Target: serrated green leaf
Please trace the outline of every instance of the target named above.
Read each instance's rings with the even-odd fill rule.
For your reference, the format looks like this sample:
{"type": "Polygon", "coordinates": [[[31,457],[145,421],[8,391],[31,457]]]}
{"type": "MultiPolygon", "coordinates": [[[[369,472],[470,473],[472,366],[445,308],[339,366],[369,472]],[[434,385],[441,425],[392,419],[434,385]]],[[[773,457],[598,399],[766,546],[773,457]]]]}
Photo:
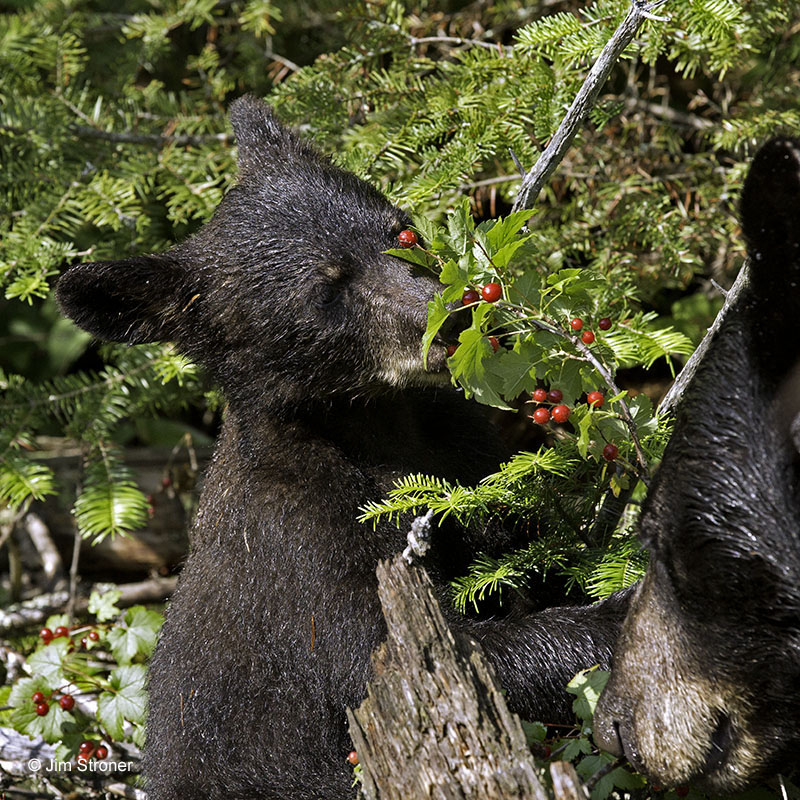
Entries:
{"type": "Polygon", "coordinates": [[[524,393],[531,392],[536,384],[534,363],[531,359],[537,355],[538,348],[530,345],[525,347],[524,353],[513,350],[507,350],[487,363],[486,369],[497,380],[499,387],[499,392],[510,401],[524,393]]]}
{"type": "Polygon", "coordinates": [[[474,219],[470,213],[469,198],[463,197],[456,205],[453,211],[448,215],[447,222],[448,233],[447,242],[456,254],[466,254],[470,248],[470,244],[475,227],[474,219]]]}
{"type": "Polygon", "coordinates": [[[45,646],[40,648],[30,656],[27,661],[28,666],[33,674],[42,678],[51,686],[57,687],[70,681],[62,669],[62,664],[71,645],[70,639],[66,637],[58,637],[45,646]]]}
{"type": "Polygon", "coordinates": [[[111,691],[102,692],[98,698],[98,719],[114,739],[124,738],[124,725],[126,721],[133,723],[143,723],[146,715],[146,701],[147,697],[145,689],[146,668],[142,665],[129,665],[116,668],[110,676],[111,691]]]}
{"type": "Polygon", "coordinates": [[[407,262],[423,267],[430,270],[434,270],[436,265],[436,260],[424,250],[418,247],[411,247],[409,248],[393,248],[383,251],[387,254],[401,259],[407,262]]]}
{"type": "Polygon", "coordinates": [[[449,259],[443,266],[439,278],[440,282],[447,285],[456,284],[460,287],[458,292],[463,291],[463,286],[468,282],[468,271],[469,263],[468,259],[460,258],[462,259],[449,259]]]}
{"type": "Polygon", "coordinates": [[[576,695],[576,699],[573,703],[573,710],[580,719],[587,721],[592,718],[599,698],[609,679],[609,675],[607,671],[595,668],[589,668],[578,673],[567,685],[567,692],[576,695]]]}
{"type": "Polygon", "coordinates": [[[548,378],[552,388],[558,388],[563,392],[564,402],[568,405],[572,406],[580,395],[583,388],[581,372],[581,363],[572,359],[564,358],[556,368],[549,373],[548,378]]]}
{"type": "Polygon", "coordinates": [[[114,589],[101,593],[95,590],[91,593],[88,604],[88,609],[89,613],[94,614],[100,623],[108,620],[113,619],[120,614],[120,610],[116,605],[122,595],[121,591],[114,589]]]}
{"type": "Polygon", "coordinates": [[[119,663],[125,665],[129,664],[137,657],[147,658],[153,651],[164,618],[155,611],[151,611],[141,606],[134,606],[127,611],[121,624],[111,629],[107,637],[111,650],[119,663]]]}
{"type": "Polygon", "coordinates": [[[497,220],[486,232],[486,240],[496,264],[495,255],[519,237],[520,243],[527,241],[531,236],[521,233],[522,227],[537,213],[532,210],[522,209],[497,220]]]}
{"type": "Polygon", "coordinates": [[[541,285],[541,279],[539,275],[532,271],[528,271],[515,279],[514,283],[509,286],[507,294],[509,302],[532,311],[539,308],[541,301],[540,289],[541,285]]]}
{"type": "Polygon", "coordinates": [[[448,318],[450,313],[441,294],[437,294],[428,304],[428,318],[426,330],[423,336],[422,343],[423,361],[427,368],[427,357],[430,347],[441,327],[448,318]]]}

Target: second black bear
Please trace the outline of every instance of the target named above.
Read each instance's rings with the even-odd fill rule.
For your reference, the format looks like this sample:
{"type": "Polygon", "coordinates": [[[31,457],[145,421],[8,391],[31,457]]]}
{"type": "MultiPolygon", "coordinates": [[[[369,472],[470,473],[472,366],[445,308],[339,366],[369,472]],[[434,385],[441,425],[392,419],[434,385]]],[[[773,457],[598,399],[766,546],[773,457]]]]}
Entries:
{"type": "MultiPolygon", "coordinates": [[[[405,547],[405,532],[388,523],[373,530],[356,522],[359,506],[384,496],[397,477],[421,472],[471,484],[496,468],[502,453],[482,411],[449,388],[445,340],[433,343],[426,368],[420,355],[428,303],[439,287],[434,278],[385,253],[411,221],[375,189],[340,169],[275,120],[267,106],[247,96],[232,104],[231,117],[239,148],[239,180],[209,222],[192,238],[164,254],[77,265],[66,272],[57,289],[62,309],[81,326],[101,338],[136,343],[168,339],[205,366],[222,387],[229,403],[216,453],[206,475],[186,563],[149,671],[150,706],[145,757],[146,788],[152,800],[187,798],[339,799],[353,795],[345,707],[362,701],[370,669],[370,653],[386,636],[376,592],[375,564],[405,547]]],[[[453,627],[480,640],[507,691],[511,707],[527,716],[552,722],[572,718],[564,685],[581,667],[608,663],[626,602],[618,597],[594,606],[508,611],[502,618],[481,620],[453,616],[453,627]]],[[[448,584],[479,553],[502,545],[497,536],[450,527],[439,528],[427,565],[444,600],[448,584]]]]}
{"type": "Polygon", "coordinates": [[[750,257],[750,281],[728,313],[678,408],[674,431],[643,509],[640,532],[652,558],[648,572],[636,592],[615,656],[611,678],[595,713],[595,736],[605,749],[621,754],[663,786],[693,783],[715,793],[739,790],[761,775],[797,767],[800,750],[800,402],[800,350],[796,328],[800,313],[800,141],[781,137],[766,144],[755,157],[743,191],[740,215],[750,257]]]}

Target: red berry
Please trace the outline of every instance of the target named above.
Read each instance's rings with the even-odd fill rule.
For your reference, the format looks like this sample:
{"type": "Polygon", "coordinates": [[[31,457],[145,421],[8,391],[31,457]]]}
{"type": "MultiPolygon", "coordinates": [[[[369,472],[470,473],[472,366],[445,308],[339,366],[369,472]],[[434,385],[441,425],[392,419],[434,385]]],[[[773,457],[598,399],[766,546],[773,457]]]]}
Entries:
{"type": "Polygon", "coordinates": [[[53,637],[53,633],[50,629],[45,627],[46,628],[41,629],[40,634],[39,634],[42,639],[46,644],[50,642],[53,637]]]}
{"type": "Polygon", "coordinates": [[[491,346],[494,352],[497,352],[500,346],[499,341],[496,337],[492,336],[490,337],[489,338],[489,343],[491,346]]]}
{"type": "Polygon", "coordinates": [[[100,637],[98,632],[94,630],[93,630],[88,633],[88,638],[93,641],[98,641],[100,637]]]}
{"type": "Polygon", "coordinates": [[[596,391],[588,393],[587,398],[587,403],[592,406],[599,408],[603,405],[604,401],[604,396],[600,391],[596,391]]]}
{"type": "Polygon", "coordinates": [[[64,694],[59,700],[59,704],[62,709],[66,711],[70,711],[74,708],[75,702],[74,697],[68,694],[64,694]]]}
{"type": "Polygon", "coordinates": [[[402,248],[410,248],[417,244],[418,238],[415,232],[407,229],[400,232],[397,237],[402,248]]]}
{"type": "Polygon", "coordinates": [[[91,751],[86,753],[79,753],[76,760],[80,763],[84,763],[88,762],[91,756],[91,751]]]}
{"type": "Polygon", "coordinates": [[[549,745],[545,745],[544,748],[544,757],[545,759],[549,759],[552,753],[552,749],[549,745]]]}
{"type": "Polygon", "coordinates": [[[468,305],[479,301],[481,298],[480,294],[474,289],[467,289],[462,296],[462,305],[468,305]]]}
{"type": "Polygon", "coordinates": [[[563,423],[567,421],[570,415],[570,410],[568,406],[562,404],[555,406],[552,410],[552,417],[555,422],[559,423],[563,423]]]}
{"type": "Polygon", "coordinates": [[[87,649],[89,641],[87,637],[82,637],[80,640],[80,645],[82,649],[87,649]]]}
{"type": "Polygon", "coordinates": [[[53,638],[65,637],[69,637],[69,628],[65,626],[59,626],[55,628],[53,634],[53,638]]]}
{"type": "Polygon", "coordinates": [[[597,327],[601,330],[605,331],[609,330],[612,326],[612,322],[610,318],[605,317],[600,319],[597,324],[597,327]]]}
{"type": "Polygon", "coordinates": [[[618,451],[618,446],[612,443],[607,443],[603,449],[602,454],[603,458],[607,461],[613,461],[617,458],[619,450],[618,451]]]}
{"type": "Polygon", "coordinates": [[[347,759],[350,764],[354,766],[359,764],[359,760],[357,752],[354,750],[348,754],[347,759]]]}
{"type": "Polygon", "coordinates": [[[556,404],[560,403],[563,399],[563,391],[556,389],[551,389],[547,394],[548,400],[552,403],[556,404]]]}
{"type": "Polygon", "coordinates": [[[449,345],[448,345],[446,350],[447,354],[448,357],[452,357],[455,353],[458,348],[458,344],[451,344],[449,345]]]}
{"type": "Polygon", "coordinates": [[[94,749],[94,742],[89,740],[84,740],[81,744],[79,748],[79,753],[91,753],[94,749]]]}
{"type": "Polygon", "coordinates": [[[576,332],[581,330],[583,326],[583,320],[580,318],[573,318],[570,323],[571,328],[576,332]]]}
{"type": "Polygon", "coordinates": [[[547,424],[549,422],[551,415],[550,411],[546,408],[538,408],[534,411],[533,416],[534,421],[538,424],[543,425],[547,424]]]}
{"type": "Polygon", "coordinates": [[[660,784],[656,784],[654,783],[651,788],[654,792],[658,792],[662,791],[662,787],[660,784]]]}
{"type": "Polygon", "coordinates": [[[38,705],[46,701],[45,694],[40,691],[33,692],[32,699],[33,703],[38,705]]]}
{"type": "Polygon", "coordinates": [[[94,753],[95,758],[100,759],[105,759],[108,755],[108,750],[105,746],[101,745],[96,750],[94,753]]]}
{"type": "Polygon", "coordinates": [[[542,388],[538,388],[533,391],[532,396],[533,400],[539,403],[544,403],[547,399],[547,391],[542,388]]]}
{"type": "Polygon", "coordinates": [[[37,704],[35,708],[35,712],[38,716],[42,716],[46,715],[49,711],[49,705],[46,701],[37,704]]]}
{"type": "Polygon", "coordinates": [[[678,797],[686,797],[689,793],[690,790],[688,785],[682,785],[675,788],[675,792],[678,797]]]}
{"type": "Polygon", "coordinates": [[[500,299],[502,295],[502,288],[500,284],[495,282],[489,282],[482,288],[481,293],[482,298],[487,302],[493,303],[500,299]]]}
{"type": "Polygon", "coordinates": [[[581,339],[585,345],[591,345],[595,340],[595,335],[592,331],[588,330],[582,334],[581,339]]]}

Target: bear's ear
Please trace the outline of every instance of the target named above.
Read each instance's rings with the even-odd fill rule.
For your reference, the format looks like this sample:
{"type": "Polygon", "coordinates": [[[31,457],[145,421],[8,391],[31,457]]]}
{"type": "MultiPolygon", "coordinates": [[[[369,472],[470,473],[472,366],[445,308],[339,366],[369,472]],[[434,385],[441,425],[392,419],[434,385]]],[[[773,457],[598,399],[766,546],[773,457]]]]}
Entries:
{"type": "Polygon", "coordinates": [[[102,339],[136,344],[175,338],[180,317],[184,271],[177,261],[166,254],[131,258],[119,261],[81,263],[70,268],[59,279],[56,289],[56,296],[63,313],[75,321],[78,326],[102,339]]]}
{"type": "Polygon", "coordinates": [[[238,163],[240,176],[245,177],[251,174],[261,174],[291,167],[291,162],[301,155],[315,159],[320,157],[312,147],[304,142],[292,131],[277,121],[271,108],[262,101],[250,95],[245,95],[234,101],[230,107],[229,114],[236,138],[238,150],[238,163]]]}
{"type": "Polygon", "coordinates": [[[756,154],[746,180],[741,200],[741,217],[744,234],[753,263],[752,267],[755,280],[784,281],[784,291],[797,297],[800,293],[797,282],[800,277],[800,141],[786,137],[771,139],[756,154]]]}

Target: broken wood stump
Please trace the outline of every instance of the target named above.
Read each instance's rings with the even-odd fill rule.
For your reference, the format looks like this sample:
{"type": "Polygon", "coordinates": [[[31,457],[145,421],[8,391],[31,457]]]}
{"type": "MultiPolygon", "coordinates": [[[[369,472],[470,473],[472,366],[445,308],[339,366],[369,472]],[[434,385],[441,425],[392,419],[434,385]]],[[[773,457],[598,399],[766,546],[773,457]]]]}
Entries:
{"type": "Polygon", "coordinates": [[[528,748],[519,718],[510,712],[493,671],[476,642],[454,637],[440,610],[429,577],[422,567],[410,566],[401,555],[378,565],[379,594],[388,628],[388,639],[373,655],[374,676],[368,686],[368,696],[357,710],[347,710],[351,736],[362,766],[363,793],[370,800],[509,800],[513,799],[548,800],[537,776],[538,770],[528,748]]]}

